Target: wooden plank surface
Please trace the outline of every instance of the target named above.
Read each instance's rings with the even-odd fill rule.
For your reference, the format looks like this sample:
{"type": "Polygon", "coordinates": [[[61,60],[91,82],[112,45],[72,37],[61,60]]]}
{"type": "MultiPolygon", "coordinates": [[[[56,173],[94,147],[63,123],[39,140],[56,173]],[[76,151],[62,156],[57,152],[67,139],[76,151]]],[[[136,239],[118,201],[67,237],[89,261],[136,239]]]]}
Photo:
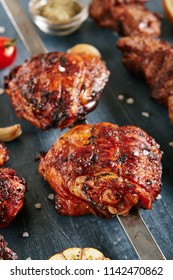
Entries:
{"type": "MultiPolygon", "coordinates": [[[[26,179],[28,187],[25,206],[9,227],[0,231],[8,242],[10,247],[16,251],[20,259],[26,259],[30,257],[34,259],[46,259],[53,254],[71,246],[88,247],[94,247],[100,250],[111,259],[138,259],[116,217],[111,220],[103,220],[90,215],[83,217],[65,217],[57,215],[54,206],[54,202],[47,197],[52,191],[49,186],[38,174],[38,162],[35,162],[35,156],[41,150],[47,151],[55,141],[63,132],[58,130],[52,130],[48,132],[41,131],[23,120],[17,118],[11,105],[9,98],[5,95],[0,95],[0,126],[5,126],[20,123],[23,130],[22,136],[13,142],[7,144],[10,154],[10,161],[5,165],[15,168],[18,174],[26,179]],[[35,203],[42,203],[42,209],[35,209],[35,203]],[[30,234],[28,238],[21,237],[24,230],[30,234]]],[[[110,30],[102,29],[95,24],[90,17],[77,32],[64,37],[59,37],[45,34],[37,30],[49,51],[64,51],[78,43],[91,43],[99,49],[111,73],[110,79],[105,89],[101,101],[95,111],[88,115],[88,123],[94,123],[106,121],[121,125],[136,125],[148,132],[160,145],[163,152],[163,171],[161,199],[155,202],[151,211],[141,210],[140,212],[167,259],[173,259],[173,207],[173,148],[169,146],[169,142],[173,141],[173,127],[169,122],[167,110],[151,98],[145,81],[138,79],[127,71],[122,64],[120,51],[115,47],[119,36],[110,30]],[[128,97],[134,98],[134,104],[129,105],[126,101],[128,97]],[[125,97],[124,101],[118,101],[118,94],[123,94],[125,97]],[[140,114],[147,111],[151,117],[146,118],[140,114]]],[[[173,44],[173,27],[165,17],[160,0],[152,0],[147,7],[163,15],[162,28],[162,37],[173,44]]],[[[0,3],[0,26],[4,26],[6,31],[3,35],[15,38],[16,33],[0,3]]],[[[19,39],[17,43],[18,55],[15,65],[22,64],[29,55],[19,39]]],[[[3,88],[3,77],[9,73],[10,67],[4,71],[0,71],[0,88],[3,88]]],[[[21,4],[28,14],[27,0],[22,0],[21,4]]]]}

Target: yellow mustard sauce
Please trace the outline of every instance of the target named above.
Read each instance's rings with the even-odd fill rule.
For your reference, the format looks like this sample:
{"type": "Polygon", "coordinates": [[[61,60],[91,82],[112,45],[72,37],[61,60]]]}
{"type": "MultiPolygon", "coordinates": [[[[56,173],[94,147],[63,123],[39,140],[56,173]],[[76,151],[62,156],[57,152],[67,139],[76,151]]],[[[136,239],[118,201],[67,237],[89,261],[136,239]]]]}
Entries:
{"type": "Polygon", "coordinates": [[[39,15],[40,15],[46,18],[52,22],[53,23],[58,23],[67,22],[73,17],[78,14],[81,10],[81,5],[76,2],[72,0],[48,0],[47,3],[39,8],[39,15]]]}

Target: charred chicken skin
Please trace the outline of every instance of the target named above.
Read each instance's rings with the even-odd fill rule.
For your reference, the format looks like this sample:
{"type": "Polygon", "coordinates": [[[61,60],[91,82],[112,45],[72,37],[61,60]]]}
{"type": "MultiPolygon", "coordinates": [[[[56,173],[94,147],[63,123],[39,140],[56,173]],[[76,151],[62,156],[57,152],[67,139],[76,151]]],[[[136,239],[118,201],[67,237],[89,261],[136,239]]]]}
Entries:
{"type": "Polygon", "coordinates": [[[24,203],[24,197],[26,190],[26,184],[23,178],[18,177],[16,174],[15,170],[14,170],[10,168],[0,168],[0,228],[3,228],[9,225],[10,222],[14,219],[17,214],[21,209],[24,203]]]}
{"type": "Polygon", "coordinates": [[[9,248],[7,242],[5,241],[3,236],[1,234],[0,237],[0,260],[16,260],[17,258],[17,257],[16,253],[9,248]]]}
{"type": "Polygon", "coordinates": [[[41,54],[32,58],[21,66],[13,70],[9,77],[6,78],[6,92],[10,97],[15,110],[18,117],[24,118],[34,125],[44,130],[52,128],[58,128],[62,129],[71,126],[76,122],[85,118],[86,114],[95,108],[100,98],[109,76],[109,72],[104,63],[100,57],[87,52],[79,53],[72,53],[52,52],[54,53],[41,54]]]}
{"type": "Polygon", "coordinates": [[[122,51],[122,59],[125,66],[131,71],[138,75],[144,76],[151,90],[151,94],[153,98],[154,98],[168,107],[168,109],[170,120],[173,124],[173,48],[169,43],[164,41],[157,38],[153,38],[142,36],[135,36],[133,37],[126,37],[120,38],[117,44],[118,48],[122,51]]]}
{"type": "Polygon", "coordinates": [[[41,160],[39,167],[39,172],[56,193],[55,206],[58,213],[64,215],[83,215],[91,213],[103,217],[110,218],[117,214],[120,215],[127,215],[129,211],[133,206],[151,209],[152,205],[160,191],[162,167],[161,166],[161,160],[162,154],[156,141],[145,132],[139,128],[132,126],[128,126],[120,127],[114,124],[106,123],[79,125],[74,127],[59,138],[45,156],[41,160]]]}
{"type": "Polygon", "coordinates": [[[7,149],[3,143],[1,141],[0,144],[0,167],[6,163],[8,161],[9,157],[9,153],[7,149]]]}
{"type": "Polygon", "coordinates": [[[107,27],[111,28],[122,35],[127,36],[132,36],[142,34],[156,36],[156,37],[160,36],[161,30],[160,16],[157,14],[150,11],[144,6],[145,0],[113,0],[93,0],[90,6],[89,11],[90,16],[102,27],[107,27]]]}
{"type": "MultiPolygon", "coordinates": [[[[137,75],[143,75],[145,78],[145,72],[148,65],[154,56],[158,53],[162,58],[162,55],[170,49],[170,45],[167,41],[162,41],[158,38],[149,37],[145,36],[132,36],[134,37],[126,36],[128,37],[123,37],[119,39],[117,43],[117,47],[122,51],[122,60],[124,64],[129,70],[133,72],[137,75]]],[[[158,67],[158,63],[157,62],[156,68],[158,67]]],[[[153,77],[154,79],[154,74],[153,77]]]]}

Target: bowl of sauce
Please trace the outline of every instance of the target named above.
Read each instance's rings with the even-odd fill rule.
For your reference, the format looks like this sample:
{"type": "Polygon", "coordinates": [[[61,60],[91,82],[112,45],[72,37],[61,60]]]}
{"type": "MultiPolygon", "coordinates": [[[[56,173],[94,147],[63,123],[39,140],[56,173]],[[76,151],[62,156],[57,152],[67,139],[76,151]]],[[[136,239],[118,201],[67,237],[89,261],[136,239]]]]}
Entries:
{"type": "Polygon", "coordinates": [[[32,18],[34,22],[39,28],[41,30],[46,33],[55,35],[64,36],[72,33],[77,30],[88,17],[88,1],[86,0],[31,0],[29,3],[29,10],[32,18]]]}

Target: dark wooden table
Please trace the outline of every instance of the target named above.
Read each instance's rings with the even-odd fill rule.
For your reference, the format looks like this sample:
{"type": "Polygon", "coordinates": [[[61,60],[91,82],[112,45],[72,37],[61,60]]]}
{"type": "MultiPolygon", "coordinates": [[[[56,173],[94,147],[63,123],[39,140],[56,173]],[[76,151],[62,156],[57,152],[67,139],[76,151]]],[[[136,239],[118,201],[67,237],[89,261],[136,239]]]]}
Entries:
{"type": "MultiPolygon", "coordinates": [[[[26,259],[30,257],[37,260],[42,259],[48,259],[49,256],[66,248],[75,246],[82,247],[94,247],[100,250],[107,256],[114,260],[125,259],[133,260],[138,258],[116,217],[111,220],[103,220],[90,215],[83,217],[66,217],[57,215],[54,206],[54,201],[47,198],[52,191],[49,186],[38,174],[38,163],[34,160],[37,153],[41,150],[47,151],[55,141],[63,132],[58,130],[53,130],[46,132],[40,130],[32,126],[27,122],[16,117],[8,97],[4,93],[0,98],[0,127],[11,125],[20,122],[23,132],[22,136],[14,141],[7,144],[10,154],[10,161],[5,165],[15,168],[18,174],[26,179],[28,187],[28,191],[26,195],[26,202],[22,210],[15,219],[10,226],[0,231],[8,242],[10,247],[16,251],[20,259],[26,259]],[[35,203],[41,203],[42,209],[35,209],[35,203]],[[29,232],[29,237],[21,237],[24,231],[29,232]]],[[[89,124],[104,121],[111,122],[120,125],[136,125],[148,132],[160,145],[163,152],[163,173],[161,198],[155,202],[151,211],[141,210],[140,212],[167,259],[173,259],[173,147],[168,146],[173,140],[173,127],[169,121],[167,109],[152,99],[145,81],[138,79],[127,71],[122,65],[120,51],[115,47],[119,36],[110,30],[102,29],[95,24],[90,17],[77,32],[64,37],[59,37],[44,34],[36,28],[49,51],[65,51],[76,43],[91,43],[99,49],[111,73],[110,79],[105,89],[101,101],[95,111],[88,115],[89,124]],[[125,101],[129,98],[134,98],[134,104],[129,104],[125,101]],[[122,93],[125,97],[124,101],[119,101],[118,97],[122,93]],[[149,112],[149,118],[143,117],[142,112],[149,112]]],[[[147,4],[149,8],[163,14],[162,29],[162,38],[173,43],[173,27],[165,17],[160,0],[154,0],[147,4]]],[[[15,37],[16,33],[0,3],[0,26],[4,26],[6,30],[1,36],[15,37]]],[[[18,55],[15,65],[22,64],[29,55],[19,39],[17,43],[18,55]]],[[[3,76],[9,73],[10,67],[4,71],[0,71],[0,88],[3,88],[3,76]]],[[[20,0],[21,4],[28,14],[28,0],[20,0]]]]}

